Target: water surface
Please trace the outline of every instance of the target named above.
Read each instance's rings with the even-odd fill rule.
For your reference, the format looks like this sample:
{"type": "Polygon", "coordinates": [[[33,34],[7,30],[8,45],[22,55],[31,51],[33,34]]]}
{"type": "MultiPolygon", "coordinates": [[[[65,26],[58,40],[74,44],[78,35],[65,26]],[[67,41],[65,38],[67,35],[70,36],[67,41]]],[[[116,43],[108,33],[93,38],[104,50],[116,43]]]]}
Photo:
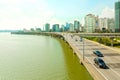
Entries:
{"type": "Polygon", "coordinates": [[[74,56],[72,52],[72,50],[67,46],[69,45],[65,44],[62,40],[58,40],[58,39],[46,36],[34,35],[12,35],[9,33],[0,33],[0,80],[93,80],[89,73],[88,72],[85,68],[85,67],[79,64],[79,61],[75,54],[74,56]]]}

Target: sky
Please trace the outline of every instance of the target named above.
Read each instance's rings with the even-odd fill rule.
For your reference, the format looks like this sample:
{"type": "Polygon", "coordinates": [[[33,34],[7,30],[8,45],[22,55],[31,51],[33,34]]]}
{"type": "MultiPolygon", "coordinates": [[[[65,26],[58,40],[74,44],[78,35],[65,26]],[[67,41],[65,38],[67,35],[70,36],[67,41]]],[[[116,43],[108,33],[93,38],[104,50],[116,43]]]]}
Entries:
{"type": "Polygon", "coordinates": [[[59,24],[61,25],[67,23],[65,22],[72,23],[76,20],[80,21],[80,22],[83,26],[84,22],[84,18],[87,14],[91,13],[92,14],[100,16],[98,17],[103,17],[114,18],[114,3],[119,0],[0,0],[0,29],[3,30],[7,29],[8,30],[16,30],[20,29],[21,30],[24,28],[28,29],[33,28],[39,28],[43,29],[43,27],[45,24],[46,23],[50,23],[51,27],[54,24],[59,24]]]}

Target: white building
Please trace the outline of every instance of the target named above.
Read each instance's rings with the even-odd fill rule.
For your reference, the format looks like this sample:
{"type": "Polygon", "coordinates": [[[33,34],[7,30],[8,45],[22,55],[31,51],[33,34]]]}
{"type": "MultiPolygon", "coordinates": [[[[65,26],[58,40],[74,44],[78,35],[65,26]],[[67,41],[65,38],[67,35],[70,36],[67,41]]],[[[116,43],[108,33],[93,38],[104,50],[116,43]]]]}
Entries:
{"type": "Polygon", "coordinates": [[[95,15],[91,14],[89,14],[85,16],[85,28],[86,32],[90,33],[95,32],[96,24],[96,19],[95,15]]]}
{"type": "Polygon", "coordinates": [[[69,25],[70,25],[69,30],[69,31],[74,32],[74,26],[71,22],[69,25]]]}
{"type": "Polygon", "coordinates": [[[108,30],[114,32],[115,32],[115,20],[112,18],[108,18],[108,30]]]}
{"type": "Polygon", "coordinates": [[[98,22],[100,30],[107,29],[108,29],[108,19],[106,18],[99,18],[98,22]]]}
{"type": "Polygon", "coordinates": [[[100,29],[101,30],[105,29],[109,31],[115,32],[115,20],[112,18],[99,18],[99,21],[98,21],[100,29]]]}

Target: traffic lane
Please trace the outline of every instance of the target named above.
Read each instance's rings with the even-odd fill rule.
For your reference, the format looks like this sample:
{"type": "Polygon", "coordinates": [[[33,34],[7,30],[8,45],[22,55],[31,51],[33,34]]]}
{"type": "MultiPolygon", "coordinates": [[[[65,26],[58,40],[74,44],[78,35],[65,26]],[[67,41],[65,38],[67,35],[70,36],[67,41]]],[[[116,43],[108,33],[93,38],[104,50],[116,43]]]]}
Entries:
{"type": "Polygon", "coordinates": [[[115,72],[110,69],[104,69],[98,68],[99,71],[106,77],[107,77],[108,80],[120,80],[120,76],[118,76],[115,72]]]}
{"type": "Polygon", "coordinates": [[[118,68],[113,69],[119,74],[120,77],[120,69],[118,68]]]}
{"type": "MultiPolygon", "coordinates": [[[[103,59],[106,63],[110,69],[109,71],[111,71],[106,74],[109,74],[114,73],[110,76],[114,75],[112,76],[117,77],[120,75],[120,71],[119,73],[120,69],[117,69],[117,70],[113,68],[120,68],[120,56],[117,56],[120,54],[116,53],[116,55],[113,50],[111,50],[107,49],[103,51],[108,52],[107,55],[107,56],[102,57],[103,59]],[[110,53],[109,54],[109,52],[110,52],[110,53]],[[112,54],[111,55],[111,53],[112,53],[112,54]],[[112,59],[112,60],[111,61],[111,59],[112,59]],[[111,64],[111,62],[112,62],[112,63],[111,64]]],[[[97,46],[94,48],[99,48],[101,46],[97,46]]],[[[104,52],[103,53],[104,55],[104,52]]],[[[104,71],[104,70],[103,69],[103,71],[104,71]]],[[[105,71],[105,73],[106,73],[106,72],[105,71]]],[[[120,80],[120,77],[119,78],[120,80]]],[[[117,79],[117,78],[116,77],[116,79],[117,79]]],[[[115,79],[114,78],[114,80],[115,80],[115,79]]]]}
{"type": "MultiPolygon", "coordinates": [[[[87,41],[85,42],[85,47],[86,47],[85,52],[87,58],[89,53],[90,55],[88,59],[89,59],[89,61],[91,61],[92,64],[94,64],[94,61],[91,61],[92,60],[95,58],[95,56],[92,56],[93,53],[92,52],[94,50],[94,47],[96,49],[96,48],[99,49],[100,47],[103,48],[104,48],[98,45],[96,45],[92,47],[92,50],[90,46],[95,44],[92,43],[91,42],[88,42],[87,41]],[[90,48],[88,49],[88,48],[90,48]],[[89,43],[89,44],[88,44],[89,43]],[[86,45],[87,44],[87,45],[86,45]],[[90,49],[90,50],[89,50],[90,49]],[[91,56],[91,57],[90,56],[91,56]]],[[[111,80],[119,80],[119,77],[118,77],[119,73],[118,73],[116,71],[112,69],[112,70],[110,69],[106,71],[106,70],[100,68],[97,69],[100,71],[102,74],[105,75],[107,78],[111,80]],[[109,74],[109,75],[108,75],[109,74]],[[112,76],[112,77],[111,77],[112,76]]],[[[82,43],[76,41],[75,46],[77,46],[78,47],[79,46],[81,50],[84,50],[82,49],[83,44],[82,43]],[[78,43],[81,44],[81,46],[80,45],[78,45],[78,43]]],[[[110,59],[110,57],[107,58],[110,59]]],[[[107,60],[110,61],[110,60],[107,60]]],[[[105,50],[106,51],[106,49],[105,50]]],[[[107,51],[108,52],[108,50],[107,51]]],[[[107,53],[108,54],[108,53],[107,53]]],[[[95,66],[96,67],[96,66],[95,66]]]]}
{"type": "MultiPolygon", "coordinates": [[[[120,66],[120,63],[119,62],[120,62],[120,59],[119,56],[115,56],[115,54],[113,53],[114,51],[108,49],[104,50],[105,52],[111,52],[111,53],[107,53],[107,55],[111,55],[112,52],[113,54],[112,54],[113,56],[107,57],[106,55],[105,57],[102,58],[105,60],[108,65],[111,68],[111,66],[109,64],[111,64],[111,65],[113,64],[113,65],[115,65],[116,67],[119,67],[120,66]],[[112,62],[114,62],[112,64],[110,63],[111,62],[111,58],[113,58],[112,62]],[[114,54],[114,55],[113,55],[114,54]],[[117,65],[117,66],[116,65],[117,65]]],[[[94,54],[90,52],[90,50],[88,51],[85,49],[85,51],[87,51],[85,54],[89,53],[94,54]]],[[[96,46],[94,48],[99,48],[100,46],[96,46]]],[[[86,45],[86,47],[88,50],[89,46],[86,45]]],[[[94,57],[91,57],[91,59],[90,59],[91,60],[91,59],[94,59],[95,56],[94,57]]],[[[118,55],[118,53],[116,53],[116,55],[118,55]]],[[[88,57],[88,55],[86,57],[88,57]]],[[[89,55],[92,56],[92,55],[89,55]]],[[[82,50],[82,49],[81,49],[82,50]]],[[[113,69],[113,68],[112,69],[113,69]]]]}
{"type": "Polygon", "coordinates": [[[106,79],[108,79],[108,80],[119,80],[120,79],[120,77],[118,76],[120,74],[118,73],[120,71],[120,69],[116,69],[116,71],[115,70],[113,70],[113,68],[112,69],[110,68],[110,69],[102,69],[102,68],[99,68],[99,66],[94,63],[93,59],[95,58],[95,56],[90,56],[90,57],[87,57],[88,59],[96,67],[96,69],[98,69],[99,72],[105,77],[106,77],[106,79]],[[118,72],[116,72],[117,70],[118,72]],[[118,70],[119,70],[119,71],[118,70]]]}

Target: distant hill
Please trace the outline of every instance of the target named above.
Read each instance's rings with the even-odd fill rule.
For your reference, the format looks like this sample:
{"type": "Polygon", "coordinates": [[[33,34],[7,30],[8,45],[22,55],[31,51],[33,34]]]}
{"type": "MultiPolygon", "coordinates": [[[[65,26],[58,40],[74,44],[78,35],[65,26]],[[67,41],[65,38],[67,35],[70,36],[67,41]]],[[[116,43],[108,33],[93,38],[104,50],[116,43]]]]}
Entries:
{"type": "Polygon", "coordinates": [[[15,32],[20,31],[22,30],[0,30],[0,32],[15,32]]]}

